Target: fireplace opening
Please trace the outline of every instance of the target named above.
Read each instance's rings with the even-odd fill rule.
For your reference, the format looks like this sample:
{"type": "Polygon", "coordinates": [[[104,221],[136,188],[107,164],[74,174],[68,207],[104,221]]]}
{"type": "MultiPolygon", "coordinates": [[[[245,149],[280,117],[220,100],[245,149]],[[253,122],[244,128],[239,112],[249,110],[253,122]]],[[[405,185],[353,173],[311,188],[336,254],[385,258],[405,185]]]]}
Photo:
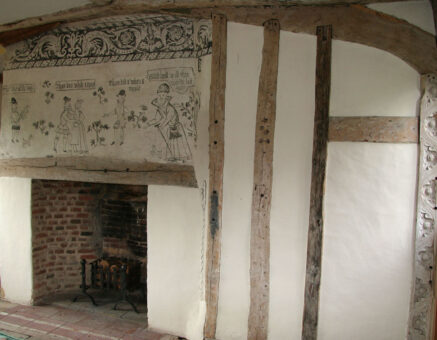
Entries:
{"type": "Polygon", "coordinates": [[[140,186],[62,181],[32,180],[32,225],[33,277],[34,281],[33,294],[34,302],[38,304],[73,298],[77,301],[85,301],[90,305],[109,305],[112,309],[131,310],[144,313],[147,308],[147,186],[140,186]]]}

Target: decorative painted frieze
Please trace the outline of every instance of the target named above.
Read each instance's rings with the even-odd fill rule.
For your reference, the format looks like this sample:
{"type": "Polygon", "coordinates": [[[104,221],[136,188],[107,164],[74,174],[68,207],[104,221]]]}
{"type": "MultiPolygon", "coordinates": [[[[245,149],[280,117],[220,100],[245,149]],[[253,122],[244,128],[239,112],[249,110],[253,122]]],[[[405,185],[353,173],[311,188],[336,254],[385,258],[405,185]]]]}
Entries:
{"type": "Polygon", "coordinates": [[[165,16],[146,16],[116,17],[82,24],[66,25],[35,37],[27,40],[17,46],[13,51],[6,66],[6,69],[32,68],[94,64],[110,62],[188,58],[197,58],[211,53],[212,40],[210,23],[203,21],[165,16]]]}
{"type": "Polygon", "coordinates": [[[433,315],[432,311],[434,288],[433,280],[435,263],[434,239],[435,223],[435,213],[437,208],[436,195],[437,171],[437,79],[437,75],[427,75],[422,77],[423,96],[421,100],[420,119],[421,123],[420,130],[420,159],[419,172],[417,216],[415,247],[414,279],[413,296],[410,311],[409,340],[430,340],[432,331],[433,315]]]}

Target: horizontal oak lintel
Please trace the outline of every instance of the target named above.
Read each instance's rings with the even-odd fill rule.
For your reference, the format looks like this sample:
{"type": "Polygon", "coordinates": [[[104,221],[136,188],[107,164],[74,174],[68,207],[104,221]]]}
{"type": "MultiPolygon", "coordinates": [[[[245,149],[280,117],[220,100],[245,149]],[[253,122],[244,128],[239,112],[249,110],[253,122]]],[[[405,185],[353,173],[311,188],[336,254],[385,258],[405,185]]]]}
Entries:
{"type": "Polygon", "coordinates": [[[195,178],[194,167],[186,165],[153,163],[147,162],[136,162],[112,159],[105,159],[84,156],[80,157],[36,158],[4,159],[0,161],[0,176],[21,177],[40,179],[81,181],[90,182],[125,184],[138,185],[175,185],[189,187],[197,187],[197,182],[195,178]]]}
{"type": "Polygon", "coordinates": [[[391,117],[330,117],[329,124],[329,142],[363,142],[386,143],[418,143],[419,139],[419,134],[418,129],[419,121],[418,117],[391,117]]]}

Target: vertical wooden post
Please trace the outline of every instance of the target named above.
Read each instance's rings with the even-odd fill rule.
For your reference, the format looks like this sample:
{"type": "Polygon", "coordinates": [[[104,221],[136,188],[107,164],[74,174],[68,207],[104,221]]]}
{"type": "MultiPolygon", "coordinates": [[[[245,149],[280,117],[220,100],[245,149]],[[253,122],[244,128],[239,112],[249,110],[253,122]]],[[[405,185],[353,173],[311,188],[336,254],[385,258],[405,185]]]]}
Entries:
{"type": "Polygon", "coordinates": [[[332,26],[318,26],[317,31],[316,87],[315,92],[316,99],[315,109],[312,164],[310,203],[306,273],[304,305],[302,339],[307,340],[317,340],[318,313],[319,311],[319,294],[321,274],[322,245],[323,237],[323,210],[324,190],[326,170],[329,117],[330,86],[331,68],[331,50],[332,26]]]}
{"type": "Polygon", "coordinates": [[[223,15],[212,15],[213,37],[210,99],[209,148],[209,230],[207,238],[206,269],[206,317],[204,329],[204,334],[205,338],[215,338],[217,319],[220,272],[220,264],[222,213],[223,170],[224,160],[224,130],[225,108],[226,66],[227,36],[227,20],[223,15]]]}
{"type": "Polygon", "coordinates": [[[421,81],[422,87],[422,93],[420,111],[420,139],[419,144],[420,152],[418,174],[415,245],[413,283],[410,307],[408,340],[427,340],[431,339],[433,328],[436,289],[435,276],[435,258],[436,254],[435,247],[436,214],[437,202],[436,196],[437,188],[437,164],[436,160],[437,154],[437,74],[422,75],[421,81]]]}
{"type": "Polygon", "coordinates": [[[261,71],[259,81],[255,141],[254,172],[254,181],[252,203],[250,258],[250,307],[248,323],[248,340],[260,340],[267,339],[269,308],[270,247],[270,214],[272,183],[274,134],[276,111],[276,100],[280,27],[278,20],[269,20],[264,25],[264,41],[261,71]]]}

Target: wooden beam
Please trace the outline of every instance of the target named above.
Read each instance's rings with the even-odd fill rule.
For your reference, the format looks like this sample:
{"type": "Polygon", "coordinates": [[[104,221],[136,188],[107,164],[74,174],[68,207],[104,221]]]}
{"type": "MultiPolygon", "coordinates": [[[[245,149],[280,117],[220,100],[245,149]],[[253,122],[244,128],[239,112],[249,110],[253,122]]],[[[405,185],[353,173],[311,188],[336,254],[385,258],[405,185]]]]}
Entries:
{"type": "Polygon", "coordinates": [[[14,43],[27,39],[31,37],[51,30],[55,28],[60,25],[60,22],[53,22],[42,25],[19,29],[12,31],[8,31],[0,32],[0,45],[5,47],[14,43]]]}
{"type": "Polygon", "coordinates": [[[318,26],[317,31],[316,85],[315,96],[316,99],[314,125],[310,203],[306,272],[304,304],[302,339],[307,340],[313,340],[317,339],[317,332],[319,308],[319,296],[321,273],[323,233],[323,211],[324,189],[326,169],[328,134],[331,68],[332,26],[318,26]]]}
{"type": "Polygon", "coordinates": [[[386,51],[400,58],[420,73],[437,72],[437,52],[433,35],[405,21],[359,5],[341,5],[337,6],[304,6],[261,8],[228,8],[206,9],[193,9],[191,12],[193,16],[206,17],[213,11],[227,16],[229,21],[255,25],[261,25],[268,18],[277,18],[280,22],[281,30],[302,33],[315,34],[315,27],[325,25],[332,25],[335,39],[362,44],[386,51]]]}
{"type": "Polygon", "coordinates": [[[6,159],[0,160],[0,176],[21,177],[40,179],[59,180],[66,180],[92,182],[144,185],[154,184],[159,185],[174,185],[190,187],[197,187],[197,182],[195,178],[194,170],[193,166],[155,163],[136,162],[112,159],[105,159],[83,156],[81,157],[41,158],[6,159]]]}
{"type": "Polygon", "coordinates": [[[386,143],[419,143],[419,121],[418,117],[330,117],[329,122],[329,141],[334,142],[363,142],[386,143]]]}
{"type": "MultiPolygon", "coordinates": [[[[150,0],[146,1],[130,0],[110,0],[108,4],[101,5],[97,4],[90,4],[40,16],[28,18],[14,22],[0,25],[0,32],[32,27],[57,22],[72,22],[111,16],[130,14],[138,14],[148,12],[156,12],[163,9],[170,10],[176,10],[180,12],[188,12],[193,8],[209,8],[228,7],[232,6],[236,7],[271,6],[297,6],[303,4],[301,0],[201,0],[178,0],[174,1],[162,0],[150,0]]],[[[322,5],[355,4],[363,4],[400,1],[409,1],[407,0],[344,0],[340,1],[336,0],[315,0],[310,2],[313,5],[322,5]]]]}
{"type": "Polygon", "coordinates": [[[437,0],[430,0],[433,11],[434,22],[436,35],[436,47],[437,45],[437,0]]]}
{"type": "Polygon", "coordinates": [[[204,330],[204,336],[207,338],[215,338],[217,321],[220,275],[220,263],[222,216],[223,184],[224,148],[225,93],[226,85],[227,41],[227,21],[225,17],[221,15],[212,15],[212,22],[213,36],[212,57],[211,74],[209,132],[210,137],[209,142],[209,230],[207,238],[206,271],[206,316],[204,330]]]}
{"type": "Polygon", "coordinates": [[[254,171],[254,180],[252,202],[250,253],[250,304],[248,324],[248,340],[267,340],[269,314],[270,264],[270,214],[273,170],[273,153],[276,112],[276,103],[280,26],[278,20],[269,20],[264,25],[264,42],[262,54],[262,60],[258,91],[255,140],[254,171]]]}
{"type": "MultiPolygon", "coordinates": [[[[9,31],[56,22],[71,22],[117,15],[125,15],[143,13],[163,13],[182,16],[209,19],[213,13],[224,15],[229,21],[261,26],[267,19],[274,18],[279,19],[282,30],[298,33],[315,34],[315,27],[330,24],[334,27],[334,39],[363,44],[386,51],[400,58],[422,74],[427,73],[437,72],[437,50],[435,46],[435,39],[433,35],[405,21],[360,5],[307,5],[295,4],[291,6],[276,6],[278,2],[285,4],[280,0],[271,2],[269,7],[259,7],[249,6],[237,7],[237,4],[243,5],[243,3],[232,3],[234,6],[225,6],[231,3],[227,0],[215,2],[213,6],[209,0],[170,2],[154,1],[150,2],[126,1],[113,1],[110,5],[102,6],[90,5],[40,17],[28,19],[16,23],[5,25],[0,25],[0,32],[9,31]]],[[[267,1],[255,0],[248,4],[260,4],[267,1]]]]}

